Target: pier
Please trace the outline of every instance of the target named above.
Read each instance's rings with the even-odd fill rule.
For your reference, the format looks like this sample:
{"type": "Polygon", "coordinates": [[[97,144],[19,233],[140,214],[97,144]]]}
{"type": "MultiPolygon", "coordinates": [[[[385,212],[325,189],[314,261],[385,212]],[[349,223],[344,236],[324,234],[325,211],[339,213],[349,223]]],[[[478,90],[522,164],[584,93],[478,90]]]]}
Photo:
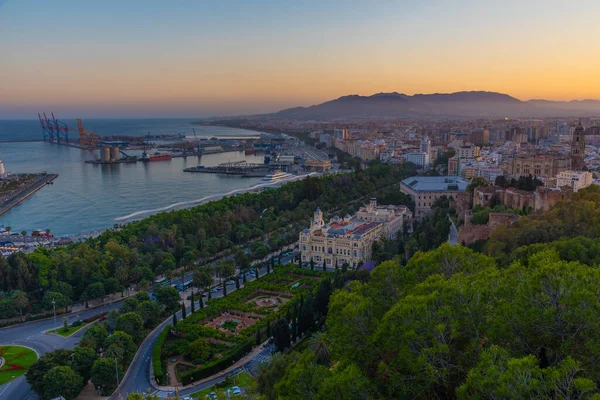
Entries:
{"type": "Polygon", "coordinates": [[[224,163],[217,166],[210,167],[200,166],[192,167],[183,169],[185,172],[206,173],[210,173],[232,175],[239,175],[247,177],[259,177],[264,176],[269,172],[269,168],[264,164],[252,164],[245,161],[240,161],[236,162],[224,163]]]}
{"type": "Polygon", "coordinates": [[[0,215],[2,215],[42,188],[47,184],[51,183],[55,179],[58,177],[58,174],[40,174],[38,179],[32,183],[28,186],[13,194],[9,197],[5,199],[0,202],[0,215]]]}

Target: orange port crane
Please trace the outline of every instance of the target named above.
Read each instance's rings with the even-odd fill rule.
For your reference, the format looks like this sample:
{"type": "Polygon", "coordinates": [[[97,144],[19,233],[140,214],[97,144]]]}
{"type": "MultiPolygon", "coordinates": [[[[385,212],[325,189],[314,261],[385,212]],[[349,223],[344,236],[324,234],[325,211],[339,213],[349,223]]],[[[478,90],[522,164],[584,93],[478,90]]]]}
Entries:
{"type": "Polygon", "coordinates": [[[84,129],[83,124],[81,119],[77,119],[78,130],[80,137],[80,146],[83,148],[92,149],[98,146],[101,141],[101,136],[95,133],[90,132],[84,129]]]}

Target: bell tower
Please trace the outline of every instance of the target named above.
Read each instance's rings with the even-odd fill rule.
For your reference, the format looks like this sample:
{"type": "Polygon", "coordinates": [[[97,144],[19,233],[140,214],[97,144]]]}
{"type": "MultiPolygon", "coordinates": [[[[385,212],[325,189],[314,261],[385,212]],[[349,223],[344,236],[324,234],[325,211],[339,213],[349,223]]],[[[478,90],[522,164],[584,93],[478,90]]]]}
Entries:
{"type": "Polygon", "coordinates": [[[324,225],[323,215],[321,210],[319,209],[321,208],[317,208],[314,214],[313,221],[311,225],[311,231],[315,231],[321,229],[324,225]]]}
{"type": "Polygon", "coordinates": [[[573,133],[571,143],[571,169],[575,171],[580,171],[584,169],[585,143],[585,131],[582,125],[580,120],[578,124],[573,133]]]}

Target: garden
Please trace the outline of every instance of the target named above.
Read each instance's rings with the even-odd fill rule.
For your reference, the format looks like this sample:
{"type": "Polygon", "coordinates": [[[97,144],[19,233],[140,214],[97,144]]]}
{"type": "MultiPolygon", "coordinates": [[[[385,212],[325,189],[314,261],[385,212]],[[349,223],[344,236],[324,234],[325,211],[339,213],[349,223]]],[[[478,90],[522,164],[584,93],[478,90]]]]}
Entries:
{"type": "Polygon", "coordinates": [[[37,354],[32,349],[20,346],[0,346],[0,385],[4,384],[26,373],[29,368],[37,359],[37,354]]]}
{"type": "Polygon", "coordinates": [[[174,384],[181,383],[185,385],[212,375],[227,368],[251,351],[253,347],[260,344],[271,336],[271,325],[277,320],[289,314],[302,298],[313,293],[318,288],[323,272],[302,270],[291,266],[279,268],[270,274],[248,283],[241,289],[231,293],[226,297],[210,300],[205,308],[199,309],[172,327],[167,328],[155,347],[153,364],[156,380],[162,384],[174,384]],[[171,379],[167,383],[167,372],[171,379]]]}

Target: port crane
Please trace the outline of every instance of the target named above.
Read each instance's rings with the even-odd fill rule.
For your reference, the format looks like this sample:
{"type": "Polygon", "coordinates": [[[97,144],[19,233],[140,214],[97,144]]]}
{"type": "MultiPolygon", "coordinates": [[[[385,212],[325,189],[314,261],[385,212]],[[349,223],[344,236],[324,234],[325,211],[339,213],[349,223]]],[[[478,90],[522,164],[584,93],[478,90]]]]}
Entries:
{"type": "Polygon", "coordinates": [[[46,113],[43,113],[43,119],[39,112],[38,117],[43,133],[43,141],[54,142],[60,144],[62,140],[69,143],[68,132],[76,129],[70,128],[67,124],[59,120],[51,112],[51,118],[47,117],[46,113]]]}
{"type": "Polygon", "coordinates": [[[102,139],[101,135],[87,131],[84,127],[81,119],[77,119],[78,130],[80,137],[80,145],[82,148],[93,149],[99,145],[102,139]]]}
{"type": "Polygon", "coordinates": [[[200,153],[201,151],[201,146],[196,134],[195,129],[196,128],[192,128],[193,130],[193,132],[195,140],[197,147],[197,152],[200,153]]]}

